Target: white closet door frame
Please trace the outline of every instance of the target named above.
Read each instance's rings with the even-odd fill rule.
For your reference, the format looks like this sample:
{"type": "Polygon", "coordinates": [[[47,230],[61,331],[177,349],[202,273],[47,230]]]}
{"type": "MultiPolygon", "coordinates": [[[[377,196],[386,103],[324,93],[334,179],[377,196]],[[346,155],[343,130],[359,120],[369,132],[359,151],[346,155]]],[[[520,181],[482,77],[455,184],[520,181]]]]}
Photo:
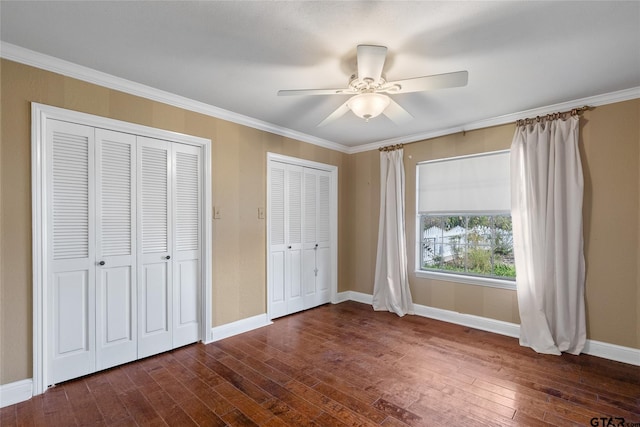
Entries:
{"type": "Polygon", "coordinates": [[[31,103],[31,161],[32,195],[33,321],[33,396],[45,392],[49,382],[50,370],[47,364],[47,353],[50,349],[51,341],[47,335],[47,305],[48,297],[45,283],[49,273],[48,269],[49,225],[47,221],[47,178],[49,171],[47,161],[48,149],[46,145],[47,118],[147,137],[166,140],[201,147],[203,157],[202,208],[202,252],[201,275],[202,279],[201,296],[199,340],[207,343],[212,341],[212,275],[211,262],[213,250],[212,225],[211,140],[83,113],[37,103],[31,103]]]}
{"type": "MultiPolygon", "coordinates": [[[[330,238],[331,254],[330,261],[332,266],[331,270],[330,287],[331,302],[335,304],[339,302],[337,298],[338,251],[338,167],[336,166],[283,155],[275,153],[267,152],[267,175],[266,179],[267,187],[267,216],[271,210],[271,200],[270,181],[271,183],[270,166],[271,162],[276,162],[316,169],[328,172],[331,178],[330,189],[331,206],[330,207],[330,238]]],[[[267,314],[268,320],[272,320],[273,314],[271,303],[272,299],[270,293],[272,288],[271,284],[272,270],[270,253],[271,247],[271,235],[269,223],[269,217],[267,217],[267,232],[266,247],[267,269],[267,314]]]]}

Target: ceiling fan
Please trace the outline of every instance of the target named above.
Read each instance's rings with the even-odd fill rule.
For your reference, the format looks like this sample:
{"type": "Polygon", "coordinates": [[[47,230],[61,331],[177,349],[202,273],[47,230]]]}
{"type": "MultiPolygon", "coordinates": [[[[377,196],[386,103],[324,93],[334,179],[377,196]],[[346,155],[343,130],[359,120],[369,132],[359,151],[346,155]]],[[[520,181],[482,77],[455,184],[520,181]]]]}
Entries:
{"type": "Polygon", "coordinates": [[[339,118],[350,110],[366,121],[379,115],[383,114],[399,125],[406,123],[413,119],[412,115],[387,95],[431,90],[445,88],[466,86],[468,79],[468,71],[461,71],[393,81],[386,81],[382,76],[387,50],[385,46],[365,45],[357,45],[357,73],[351,76],[347,88],[327,89],[279,90],[277,96],[314,95],[352,95],[349,99],[320,123],[318,127],[323,126],[339,118]]]}

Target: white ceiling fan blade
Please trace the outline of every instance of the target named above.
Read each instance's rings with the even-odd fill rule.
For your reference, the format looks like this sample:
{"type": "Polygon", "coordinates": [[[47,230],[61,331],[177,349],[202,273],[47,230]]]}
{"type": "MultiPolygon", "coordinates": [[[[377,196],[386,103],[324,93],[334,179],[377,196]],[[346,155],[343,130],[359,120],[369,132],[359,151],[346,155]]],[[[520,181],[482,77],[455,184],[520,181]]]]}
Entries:
{"type": "Polygon", "coordinates": [[[380,79],[385,61],[386,58],[387,48],[382,46],[362,45],[357,45],[357,63],[358,73],[357,77],[362,81],[366,79],[371,79],[373,84],[377,84],[380,79]]]}
{"type": "Polygon", "coordinates": [[[311,89],[289,90],[279,90],[277,94],[279,96],[288,96],[311,95],[320,95],[353,94],[354,92],[347,88],[342,88],[338,89],[311,89]]]}
{"type": "Polygon", "coordinates": [[[326,125],[332,122],[341,117],[349,111],[350,111],[350,109],[347,105],[348,101],[344,103],[333,112],[320,123],[316,127],[321,127],[326,125]]]}
{"type": "Polygon", "coordinates": [[[446,88],[459,87],[466,86],[468,81],[468,71],[458,71],[460,72],[455,72],[414,78],[389,82],[388,85],[399,85],[400,89],[396,91],[392,90],[388,91],[391,93],[405,93],[432,90],[446,88]]]}
{"type": "Polygon", "coordinates": [[[393,100],[391,98],[388,107],[382,113],[391,120],[397,125],[402,125],[407,123],[414,119],[414,117],[402,107],[397,103],[393,100]]]}

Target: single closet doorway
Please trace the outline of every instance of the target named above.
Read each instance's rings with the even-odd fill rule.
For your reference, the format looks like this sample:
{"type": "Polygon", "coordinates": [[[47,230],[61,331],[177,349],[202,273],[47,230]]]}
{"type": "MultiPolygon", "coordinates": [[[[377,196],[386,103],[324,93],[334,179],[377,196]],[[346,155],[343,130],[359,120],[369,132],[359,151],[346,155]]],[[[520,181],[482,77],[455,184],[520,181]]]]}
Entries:
{"type": "Polygon", "coordinates": [[[211,310],[211,231],[210,140],[161,130],[33,103],[32,108],[33,250],[34,264],[34,394],[39,394],[51,385],[198,341],[209,341],[211,310]]]}
{"type": "Polygon", "coordinates": [[[277,154],[267,153],[267,316],[272,319],[335,301],[337,290],[337,190],[338,167],[277,154]]]}

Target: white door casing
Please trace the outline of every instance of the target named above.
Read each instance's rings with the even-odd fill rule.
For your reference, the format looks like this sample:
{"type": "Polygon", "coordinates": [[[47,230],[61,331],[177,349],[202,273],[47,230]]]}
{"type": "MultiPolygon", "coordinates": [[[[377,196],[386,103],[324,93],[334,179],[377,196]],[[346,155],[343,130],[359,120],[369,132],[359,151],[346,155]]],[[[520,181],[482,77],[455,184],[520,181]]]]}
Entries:
{"type": "MultiPolygon", "coordinates": [[[[33,314],[33,394],[43,393],[48,385],[131,360],[140,325],[134,311],[140,297],[133,291],[140,286],[136,273],[138,245],[137,204],[126,202],[128,193],[132,202],[139,191],[136,173],[138,159],[134,135],[155,139],[154,144],[171,140],[176,152],[186,151],[187,162],[168,156],[166,166],[169,172],[187,170],[183,183],[168,187],[167,201],[176,185],[185,187],[185,206],[193,212],[181,213],[187,224],[181,241],[191,240],[190,250],[174,251],[186,265],[179,276],[183,284],[179,306],[184,309],[178,323],[188,326],[189,333],[177,334],[183,341],[170,341],[169,348],[199,339],[209,343],[211,339],[211,264],[199,262],[203,257],[211,257],[211,141],[194,137],[33,103],[32,112],[33,314]],[[194,200],[198,211],[193,223],[194,200]],[[193,252],[194,230],[197,250],[193,252]],[[197,178],[193,182],[194,164],[197,178]]],[[[167,255],[177,241],[168,235],[167,255]]],[[[181,209],[166,209],[169,218],[181,209]]],[[[171,287],[173,277],[168,273],[167,282],[171,287]]]]}

